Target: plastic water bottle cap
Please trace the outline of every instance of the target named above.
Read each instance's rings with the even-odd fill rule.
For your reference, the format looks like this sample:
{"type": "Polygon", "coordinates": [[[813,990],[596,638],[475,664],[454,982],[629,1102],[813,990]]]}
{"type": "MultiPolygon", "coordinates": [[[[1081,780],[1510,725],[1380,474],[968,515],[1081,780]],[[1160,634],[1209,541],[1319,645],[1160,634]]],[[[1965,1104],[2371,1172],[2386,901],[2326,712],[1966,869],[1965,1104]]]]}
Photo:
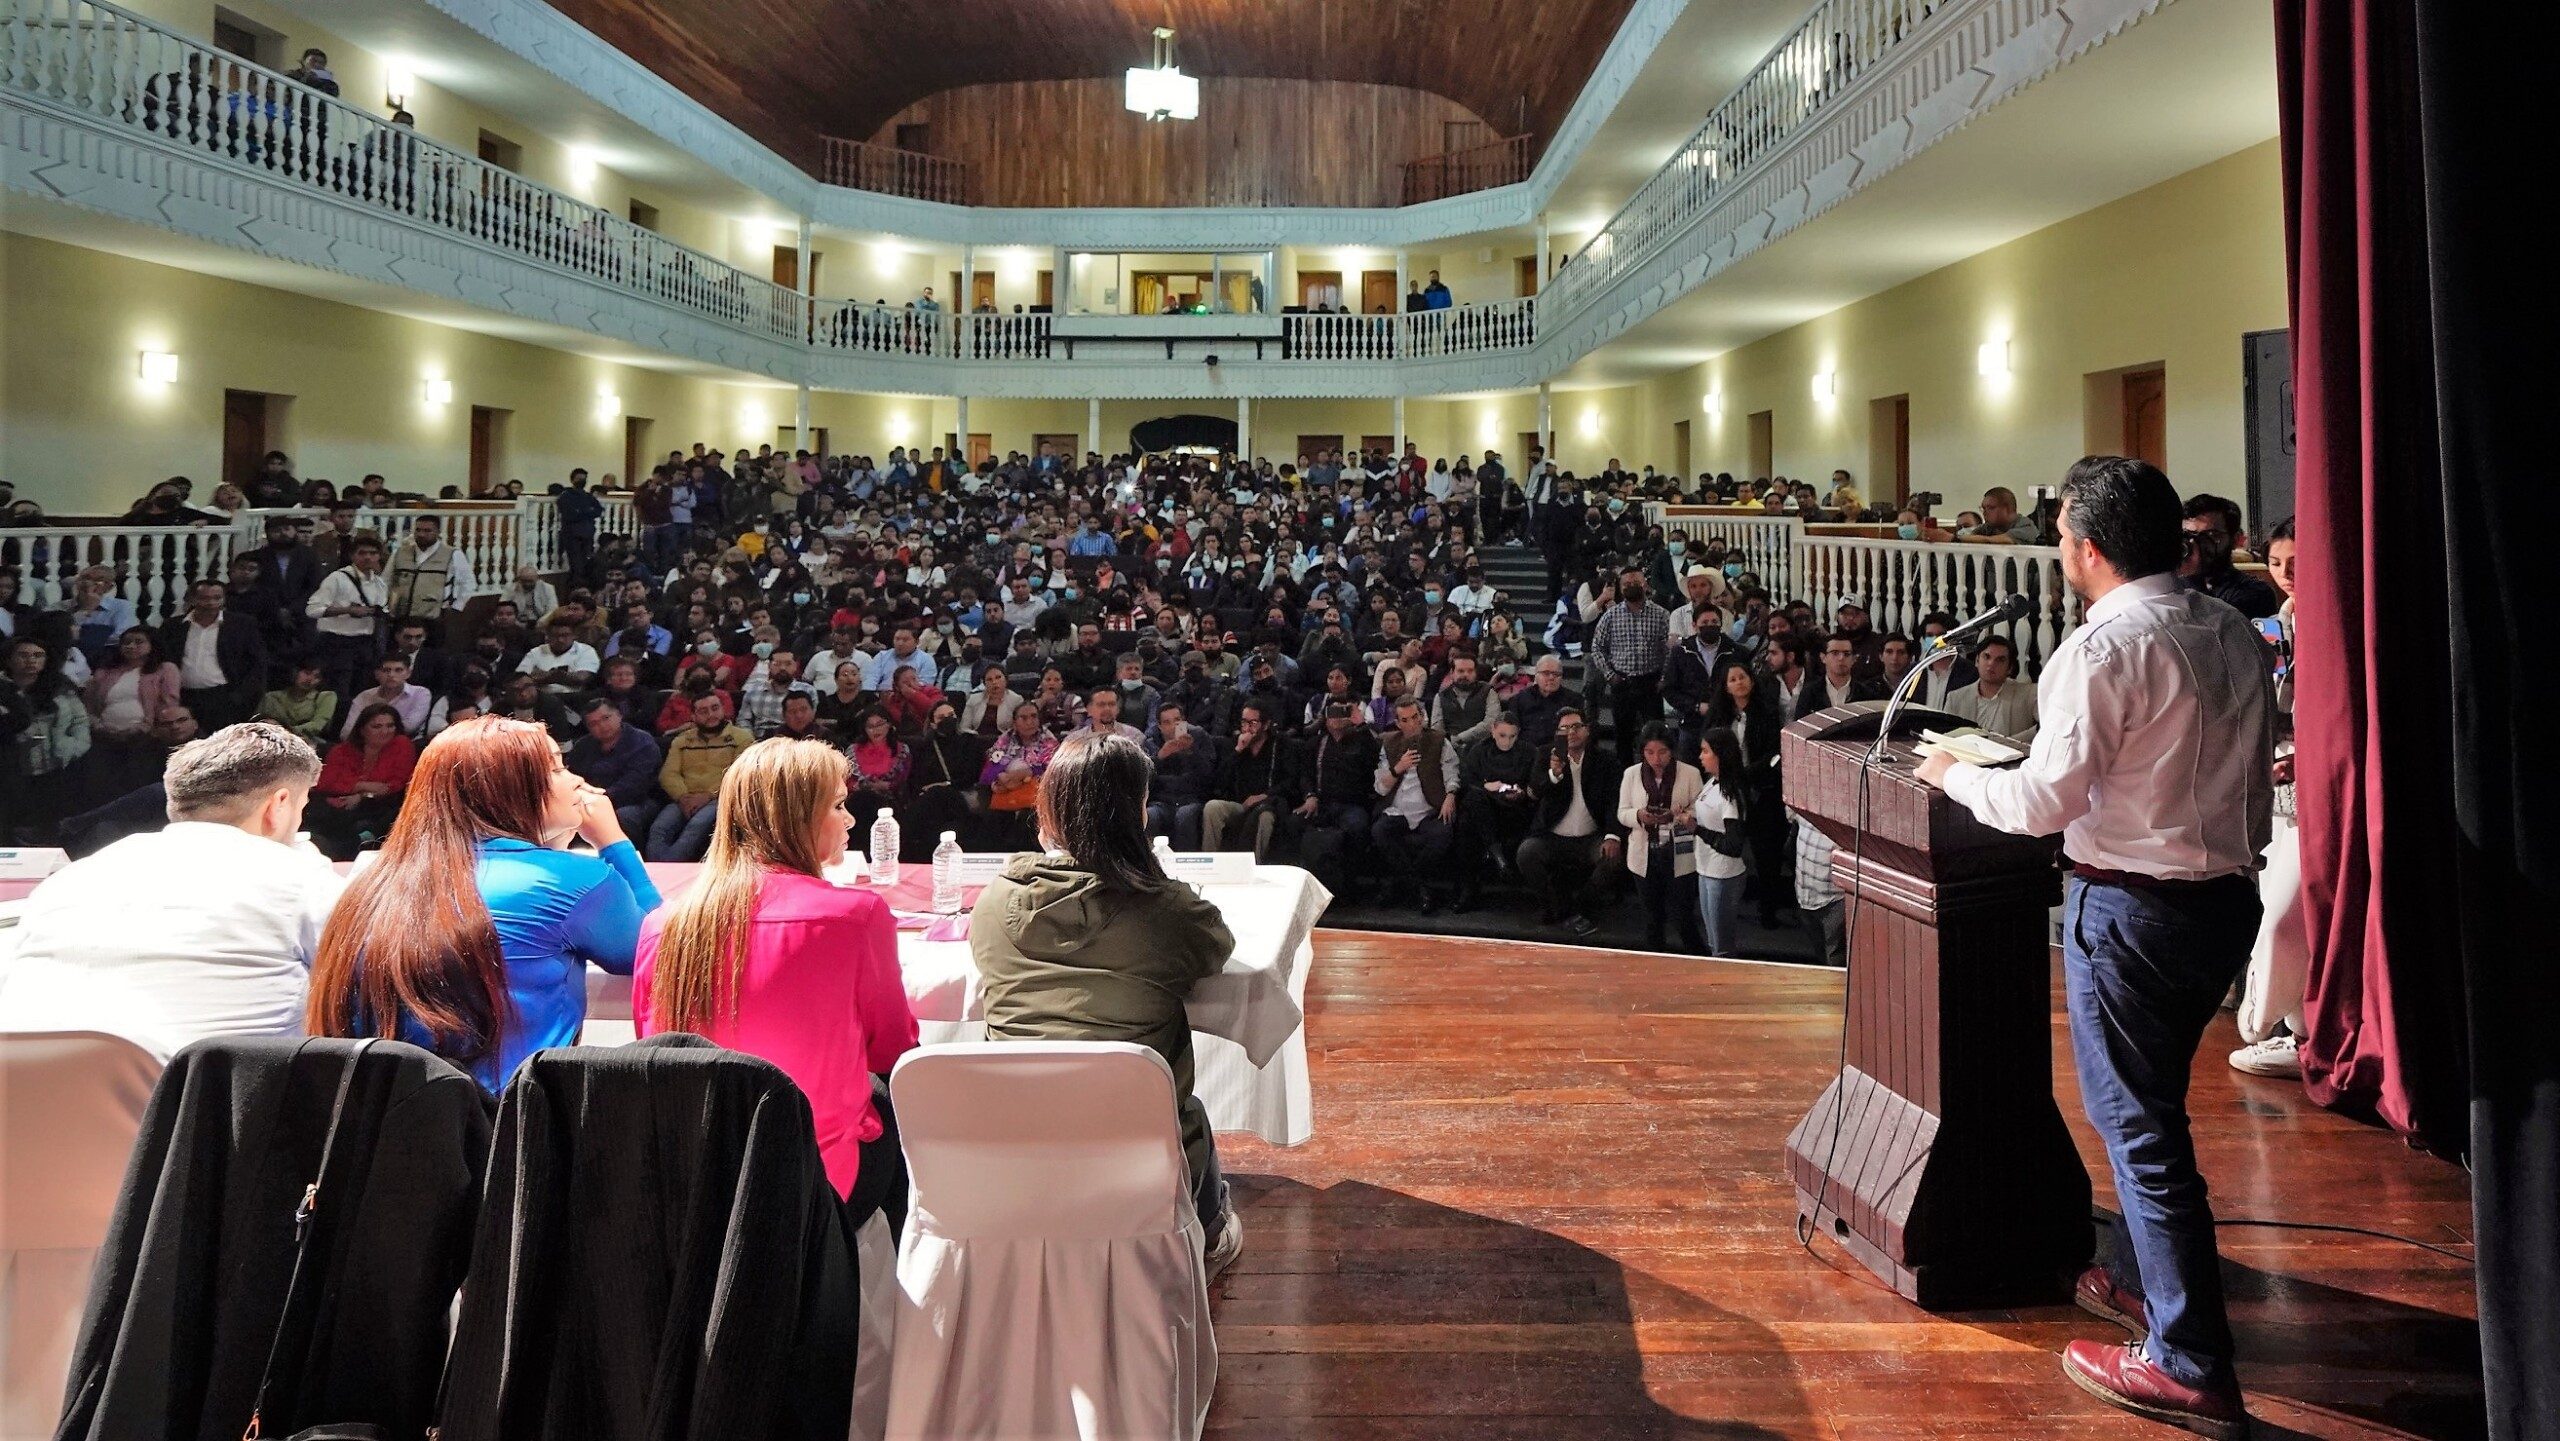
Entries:
{"type": "Polygon", "coordinates": [[[941,832],[941,840],[945,842],[956,842],[956,831],[948,831],[941,832]]]}

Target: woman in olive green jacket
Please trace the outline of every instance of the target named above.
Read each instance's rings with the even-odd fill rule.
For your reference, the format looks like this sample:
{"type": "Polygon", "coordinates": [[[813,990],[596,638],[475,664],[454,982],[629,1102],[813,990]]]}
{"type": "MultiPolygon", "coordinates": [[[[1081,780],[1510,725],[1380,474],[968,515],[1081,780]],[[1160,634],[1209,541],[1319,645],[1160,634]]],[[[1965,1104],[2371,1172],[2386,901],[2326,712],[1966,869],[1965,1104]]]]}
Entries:
{"type": "Polygon", "coordinates": [[[1214,1278],[1241,1250],[1241,1228],[1229,1203],[1204,1108],[1193,1094],[1194,1064],[1185,1000],[1193,984],[1219,970],[1233,951],[1233,937],[1217,910],[1189,887],[1164,875],[1144,829],[1151,764],[1138,743],[1110,733],[1086,733],[1063,743],[1042,779],[1037,811],[1045,854],[1018,858],[986,888],[974,912],[970,943],[982,978],[988,1038],[1134,1042],[1154,1048],[1172,1067],[1186,1157],[1214,1278]]]}

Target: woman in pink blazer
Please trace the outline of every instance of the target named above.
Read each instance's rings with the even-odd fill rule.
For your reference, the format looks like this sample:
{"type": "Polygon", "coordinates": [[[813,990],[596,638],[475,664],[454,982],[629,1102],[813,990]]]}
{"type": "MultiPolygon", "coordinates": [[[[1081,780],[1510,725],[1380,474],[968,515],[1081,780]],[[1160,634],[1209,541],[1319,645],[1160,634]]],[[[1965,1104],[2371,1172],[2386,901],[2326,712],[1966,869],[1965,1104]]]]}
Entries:
{"type": "Polygon", "coordinates": [[[847,804],[849,769],[844,754],[820,741],[776,738],[746,748],[720,781],[716,822],[705,862],[694,884],[643,924],[634,976],[633,1013],[639,1035],[686,1031],[777,1064],[808,1096],[825,1166],[855,1225],[886,1206],[894,1223],[902,1219],[907,1178],[887,1100],[885,1076],[919,1038],[899,971],[894,921],[885,902],[872,891],[834,887],[821,872],[843,859],[853,822],[847,804]]]}
{"type": "Polygon", "coordinates": [[[82,695],[90,713],[93,742],[85,787],[90,805],[103,804],[158,779],[172,747],[194,737],[194,727],[183,706],[181,669],[163,656],[158,639],[149,628],[137,625],[122,632],[110,661],[93,674],[82,695]]]}

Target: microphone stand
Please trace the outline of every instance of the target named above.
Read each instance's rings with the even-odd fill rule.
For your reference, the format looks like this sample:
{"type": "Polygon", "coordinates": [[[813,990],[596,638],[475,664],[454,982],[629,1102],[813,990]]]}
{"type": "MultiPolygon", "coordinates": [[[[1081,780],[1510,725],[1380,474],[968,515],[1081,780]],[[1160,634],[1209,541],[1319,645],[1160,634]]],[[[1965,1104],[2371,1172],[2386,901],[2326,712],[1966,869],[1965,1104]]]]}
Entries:
{"type": "Polygon", "coordinates": [[[1964,652],[1962,647],[1941,642],[1931,648],[1929,652],[1906,676],[1889,699],[1880,720],[1878,734],[1861,766],[1872,766],[1883,760],[1894,723],[1931,667],[1942,661],[1960,658],[1964,652]]]}

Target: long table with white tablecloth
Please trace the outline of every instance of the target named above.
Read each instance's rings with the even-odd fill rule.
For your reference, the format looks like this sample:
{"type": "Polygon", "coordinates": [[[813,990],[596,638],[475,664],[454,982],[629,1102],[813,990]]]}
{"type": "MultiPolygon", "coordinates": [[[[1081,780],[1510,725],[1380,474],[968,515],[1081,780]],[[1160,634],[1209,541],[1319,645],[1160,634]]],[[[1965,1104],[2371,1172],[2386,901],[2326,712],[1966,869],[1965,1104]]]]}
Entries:
{"type": "MultiPolygon", "coordinates": [[[[1332,897],[1323,885],[1301,868],[1253,866],[1248,880],[1204,884],[1201,893],[1217,907],[1235,937],[1235,949],[1221,971],[1197,984],[1186,1005],[1193,1027],[1196,1091],[1216,1130],[1249,1132],[1276,1145],[1298,1145],[1313,1134],[1303,1018],[1304,988],[1312,957],[1311,932],[1332,897]]],[[[926,928],[904,909],[930,901],[918,865],[909,865],[887,897],[903,918],[899,935],[899,960],[908,997],[925,1043],[982,1039],[983,1004],[979,978],[966,936],[950,921],[926,928]]],[[[590,966],[586,1044],[623,1044],[633,1039],[630,980],[590,966]]],[[[691,882],[694,865],[652,864],[648,869],[670,898],[691,882]]]]}

